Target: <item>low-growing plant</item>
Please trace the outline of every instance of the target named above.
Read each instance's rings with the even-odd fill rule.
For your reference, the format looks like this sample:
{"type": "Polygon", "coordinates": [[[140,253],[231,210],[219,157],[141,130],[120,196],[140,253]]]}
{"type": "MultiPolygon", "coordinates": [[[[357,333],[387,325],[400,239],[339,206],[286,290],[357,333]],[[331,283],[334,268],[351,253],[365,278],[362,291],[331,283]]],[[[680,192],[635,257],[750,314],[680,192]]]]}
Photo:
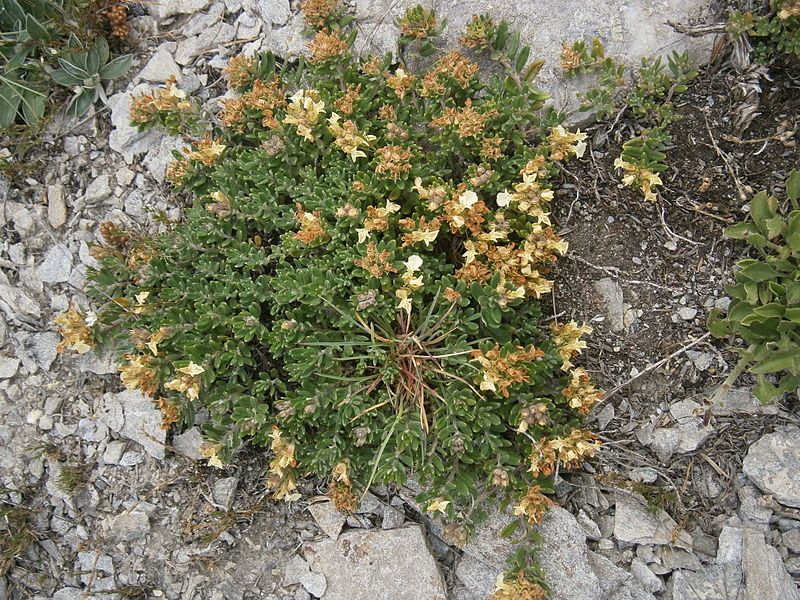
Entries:
{"type": "Polygon", "coordinates": [[[786,198],[783,202],[763,191],[752,199],[749,210],[750,220],[729,227],[724,234],[730,239],[743,240],[758,257],[741,259],[737,264],[733,283],[725,287],[731,301],[725,316],[720,309],[711,309],[708,324],[711,334],[719,338],[734,336],[744,341],[745,346],[733,348],[740,356],[739,362],[713,396],[712,404],[727,393],[740,375],[746,371],[755,376],[756,382],[752,392],[763,402],[768,402],[800,387],[800,205],[800,172],[792,171],[786,183],[786,198]]]}
{"type": "Polygon", "coordinates": [[[616,168],[623,171],[623,185],[638,187],[646,200],[656,200],[656,186],[663,184],[658,174],[667,170],[665,149],[670,141],[669,125],[677,119],[672,107],[672,96],[686,91],[688,83],[699,74],[693,67],[687,51],[682,53],[675,51],[667,58],[666,70],[661,57],[651,58],[643,57],[631,89],[625,90],[625,66],[605,54],[605,50],[599,38],[594,38],[590,47],[584,40],[578,40],[571,45],[565,44],[562,49],[561,65],[567,77],[573,77],[583,74],[594,75],[597,84],[582,95],[581,110],[590,112],[601,119],[609,118],[615,111],[630,109],[637,119],[643,121],[641,134],[625,142],[621,156],[614,163],[616,168]]]}
{"type": "Polygon", "coordinates": [[[800,57],[800,0],[770,0],[762,3],[763,8],[754,12],[735,12],[731,15],[727,28],[728,33],[733,36],[749,35],[755,38],[756,42],[754,47],[756,59],[765,63],[779,54],[786,54],[800,57]]]}
{"type": "MultiPolygon", "coordinates": [[[[447,536],[461,544],[492,498],[510,504],[525,523],[536,523],[552,502],[545,496],[558,469],[574,469],[597,450],[598,442],[580,424],[600,396],[585,370],[571,364],[590,328],[572,323],[543,325],[538,299],[551,293],[550,269],[567,245],[552,229],[548,209],[559,164],[583,153],[585,134],[566,131],[526,76],[528,51],[508,48],[496,41],[473,50],[492,53],[496,43],[517,59],[500,74],[481,80],[478,65],[457,50],[446,52],[419,73],[386,57],[353,58],[350,49],[354,32],[331,28],[318,0],[310,1],[316,33],[306,59],[280,63],[270,56],[236,58],[225,72],[230,87],[238,93],[223,101],[218,122],[177,157],[167,174],[172,183],[195,198],[182,220],[162,235],[134,234],[108,222],[100,227],[105,244],[91,250],[102,266],[89,274],[96,311],[88,321],[74,308],[60,319],[65,346],[79,351],[96,344],[117,343],[123,384],[151,396],[162,412],[165,428],[192,426],[198,412],[205,411],[203,454],[217,467],[234,461],[246,442],[272,450],[268,482],[276,498],[297,499],[296,478],[310,474],[328,478],[328,494],[341,511],[353,510],[370,484],[404,484],[412,474],[426,486],[419,499],[426,511],[448,519],[447,536]]],[[[165,114],[193,110],[172,90],[167,108],[131,114],[136,126],[165,123],[165,114]]],[[[515,575],[505,585],[533,585],[539,576],[522,548],[515,575]]]]}
{"type": "Polygon", "coordinates": [[[9,572],[17,558],[24,554],[27,549],[32,545],[36,538],[35,533],[30,523],[31,511],[21,506],[0,501],[0,577],[4,577],[9,572]]]}
{"type": "MultiPolygon", "coordinates": [[[[125,73],[131,64],[131,56],[127,55],[111,58],[108,43],[88,22],[87,14],[93,3],[63,0],[5,0],[0,10],[0,60],[3,64],[0,76],[0,129],[8,128],[20,120],[29,127],[37,125],[45,115],[54,84],[72,90],[73,97],[69,104],[68,113],[75,116],[83,115],[97,100],[106,101],[104,85],[125,73]]],[[[112,6],[112,14],[119,20],[119,10],[112,6]]],[[[123,25],[117,22],[115,32],[121,33],[123,25]]]]}

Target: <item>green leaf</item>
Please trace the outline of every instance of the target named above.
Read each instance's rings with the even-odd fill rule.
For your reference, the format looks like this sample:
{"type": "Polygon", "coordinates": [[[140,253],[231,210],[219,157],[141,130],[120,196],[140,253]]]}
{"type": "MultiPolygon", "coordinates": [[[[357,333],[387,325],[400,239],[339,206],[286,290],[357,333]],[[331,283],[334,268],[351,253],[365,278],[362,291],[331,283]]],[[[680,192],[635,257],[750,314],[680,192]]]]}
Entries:
{"type": "Polygon", "coordinates": [[[774,217],[778,204],[776,199],[768,195],[765,191],[761,191],[751,200],[750,209],[751,216],[756,225],[761,233],[767,235],[766,221],[774,217]]]}
{"type": "Polygon", "coordinates": [[[752,390],[754,394],[763,405],[769,402],[779,395],[777,388],[768,382],[762,374],[757,377],[757,383],[752,390]]]}
{"type": "Polygon", "coordinates": [[[707,326],[712,335],[717,338],[725,337],[730,334],[730,326],[726,319],[721,318],[722,313],[721,309],[715,308],[709,311],[709,315],[707,321],[707,326]]]}
{"type": "Polygon", "coordinates": [[[503,528],[500,532],[500,537],[505,538],[510,538],[515,532],[518,528],[520,524],[518,519],[516,519],[510,523],[503,528]]]}
{"type": "Polygon", "coordinates": [[[787,308],[783,316],[787,319],[795,323],[800,323],[800,308],[794,307],[796,308],[787,308]]]}
{"type": "Polygon", "coordinates": [[[508,25],[507,21],[503,20],[500,24],[497,29],[497,33],[495,37],[495,42],[494,44],[495,48],[502,51],[505,47],[507,41],[508,25]]]}
{"type": "Polygon", "coordinates": [[[788,244],[792,251],[800,251],[800,211],[792,211],[789,217],[787,228],[784,238],[787,244],[788,244]]]}
{"type": "Polygon", "coordinates": [[[777,277],[778,273],[767,263],[755,261],[742,269],[738,274],[754,282],[760,282],[775,278],[777,277]]]}
{"type": "Polygon", "coordinates": [[[517,52],[519,48],[521,36],[519,31],[515,31],[511,36],[507,51],[507,54],[510,60],[514,60],[516,56],[517,52]]]}
{"type": "Polygon", "coordinates": [[[746,222],[741,222],[727,228],[724,232],[724,236],[731,239],[745,239],[750,235],[757,232],[756,228],[752,223],[746,222]]]}
{"type": "Polygon", "coordinates": [[[46,25],[39,21],[33,14],[29,13],[26,16],[26,23],[25,28],[29,36],[34,40],[46,40],[50,38],[50,33],[46,25]]]}
{"type": "Polygon", "coordinates": [[[0,83],[0,128],[5,128],[10,126],[15,120],[21,99],[21,94],[18,93],[16,89],[4,82],[0,83]]]}
{"type": "Polygon", "coordinates": [[[758,307],[753,310],[754,313],[760,316],[770,318],[783,316],[787,308],[783,305],[778,303],[770,303],[762,306],[758,307]]]}
{"type": "Polygon", "coordinates": [[[782,350],[772,352],[749,369],[752,373],[758,375],[779,372],[794,368],[800,360],[800,353],[793,349],[791,350],[782,350]]]}
{"type": "Polygon", "coordinates": [[[34,94],[26,91],[23,95],[22,113],[25,121],[28,126],[33,126],[39,123],[43,117],[46,109],[46,97],[38,94],[34,94]]]}
{"type": "Polygon", "coordinates": [[[789,199],[793,201],[797,201],[800,197],[800,171],[796,170],[792,170],[787,180],[786,185],[787,195],[789,199]]]}
{"type": "Polygon", "coordinates": [[[115,58],[102,67],[100,71],[100,76],[102,80],[113,80],[121,76],[127,72],[132,63],[132,55],[124,55],[115,58]]]}
{"type": "Polygon", "coordinates": [[[782,231],[786,222],[784,220],[779,214],[774,217],[766,220],[765,224],[767,231],[767,237],[770,239],[777,237],[782,231]]]}
{"type": "Polygon", "coordinates": [[[515,67],[518,72],[521,72],[525,66],[528,60],[530,53],[530,47],[526,46],[521,49],[519,54],[516,59],[515,67]]]}
{"type": "Polygon", "coordinates": [[[97,95],[95,90],[90,90],[84,88],[75,96],[74,96],[67,110],[67,114],[71,116],[79,117],[85,114],[94,103],[97,95]]]}
{"type": "Polygon", "coordinates": [[[48,73],[55,83],[62,86],[71,88],[77,85],[82,85],[82,80],[69,73],[63,69],[49,69],[48,73]]]}

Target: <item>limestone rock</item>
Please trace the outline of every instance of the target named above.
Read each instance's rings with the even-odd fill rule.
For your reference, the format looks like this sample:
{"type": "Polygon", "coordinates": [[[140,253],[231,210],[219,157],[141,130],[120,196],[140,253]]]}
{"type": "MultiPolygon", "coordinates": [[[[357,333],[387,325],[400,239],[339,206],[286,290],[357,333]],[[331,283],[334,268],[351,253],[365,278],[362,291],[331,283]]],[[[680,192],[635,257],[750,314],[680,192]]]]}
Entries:
{"type": "Polygon", "coordinates": [[[201,11],[209,4],[210,0],[161,0],[148,5],[155,16],[160,20],[179,14],[192,14],[201,11]]]}
{"type": "Polygon", "coordinates": [[[21,362],[18,359],[5,356],[0,356],[0,379],[9,379],[15,376],[18,371],[21,362]]]}
{"type": "Polygon", "coordinates": [[[309,504],[308,509],[314,519],[322,530],[333,540],[337,539],[345,523],[347,516],[337,510],[332,502],[326,501],[309,504]]]}
{"type": "Polygon", "coordinates": [[[166,81],[170,76],[174,75],[179,82],[182,77],[181,70],[176,62],[170,49],[175,44],[171,42],[166,42],[161,44],[142,70],[138,75],[142,79],[149,82],[162,83],[166,81]]]}
{"type": "Polygon", "coordinates": [[[572,515],[567,511],[559,507],[552,507],[546,514],[537,528],[543,539],[539,557],[539,561],[549,586],[551,600],[592,600],[600,598],[600,583],[588,560],[588,552],[585,533],[572,515]]]}
{"type": "Polygon", "coordinates": [[[109,147],[123,156],[126,162],[130,164],[134,157],[145,152],[159,141],[164,135],[156,127],[142,133],[130,124],[130,115],[131,97],[149,93],[155,88],[150,83],[143,83],[128,91],[124,91],[110,97],[108,103],[111,110],[111,122],[113,129],[109,135],[109,147]]]}
{"type": "Polygon", "coordinates": [[[193,427],[181,434],[172,437],[172,445],[175,452],[193,460],[201,460],[203,457],[200,451],[203,441],[202,435],[197,427],[193,427]]]}
{"type": "Polygon", "coordinates": [[[313,572],[325,575],[327,582],[325,600],[352,600],[356,598],[403,600],[447,600],[446,588],[437,566],[427,547],[424,535],[419,525],[389,530],[376,529],[347,531],[336,540],[329,539],[305,545],[305,555],[313,572]]]}
{"type": "Polygon", "coordinates": [[[785,569],[777,549],[765,543],[763,532],[745,528],[744,537],[742,565],[744,572],[748,595],[751,599],[772,598],[786,600],[800,600],[800,594],[794,582],[785,569]]]}
{"type": "Polygon", "coordinates": [[[239,481],[239,477],[228,477],[217,480],[214,484],[212,491],[212,496],[215,503],[226,511],[231,509],[239,481]]]}
{"type": "Polygon", "coordinates": [[[624,316],[623,291],[621,287],[614,279],[607,277],[595,282],[593,286],[601,304],[610,329],[614,332],[619,332],[624,330],[624,316]]]}
{"type": "Polygon", "coordinates": [[[750,414],[778,414],[778,404],[762,404],[748,388],[732,389],[719,399],[711,408],[713,414],[721,416],[725,416],[739,413],[750,414]]]}
{"type": "MultiPolygon", "coordinates": [[[[564,83],[560,63],[560,53],[563,42],[597,36],[605,43],[606,54],[638,67],[641,56],[660,55],[687,49],[699,64],[708,58],[713,41],[709,35],[706,39],[690,38],[673,30],[666,22],[711,21],[712,3],[693,0],[642,0],[638,2],[598,2],[588,3],[583,0],[522,0],[518,2],[498,2],[494,0],[475,0],[468,2],[447,0],[436,3],[437,17],[449,20],[444,33],[445,46],[455,46],[473,14],[489,13],[496,23],[506,18],[520,34],[523,43],[531,46],[531,57],[544,60],[545,65],[535,82],[553,95],[555,107],[574,107],[576,103],[576,90],[590,86],[592,78],[578,77],[564,83]]],[[[408,8],[418,4],[418,0],[359,0],[355,4],[355,15],[363,32],[355,42],[355,51],[362,53],[392,51],[396,48],[397,27],[393,24],[408,8]]]]}
{"type": "Polygon", "coordinates": [[[644,502],[634,495],[623,491],[616,491],[615,496],[616,508],[614,530],[614,536],[620,541],[637,544],[653,544],[660,545],[673,544],[691,551],[692,545],[691,536],[687,533],[679,530],[677,525],[673,519],[663,511],[654,515],[644,502]]]}
{"type": "Polygon", "coordinates": [[[64,195],[64,187],[59,183],[48,186],[47,190],[48,210],[48,221],[53,228],[57,229],[61,227],[65,224],[67,217],[67,210],[64,195]]]}
{"type": "Polygon", "coordinates": [[[792,425],[763,436],[749,448],[743,462],[743,471],[762,491],[773,496],[775,500],[787,506],[800,508],[800,451],[800,446],[797,442],[800,437],[800,428],[792,425]]]}
{"type": "Polygon", "coordinates": [[[289,0],[243,0],[242,5],[246,12],[254,14],[262,19],[269,28],[276,28],[287,24],[292,15],[289,0]]]}
{"type": "Polygon", "coordinates": [[[726,564],[724,565],[712,565],[702,570],[696,572],[679,570],[672,575],[669,585],[672,595],[672,600],[740,600],[742,596],[742,571],[738,565],[726,564]]]}
{"type": "Polygon", "coordinates": [[[52,246],[45,255],[37,270],[37,274],[43,283],[60,283],[68,281],[70,277],[72,269],[72,257],[68,247],[62,244],[58,244],[52,246]]]}
{"type": "Polygon", "coordinates": [[[162,460],[165,455],[165,446],[166,432],[161,428],[162,418],[160,411],[154,408],[151,399],[145,396],[139,390],[128,390],[115,394],[110,392],[104,395],[99,418],[112,430],[127,438],[140,444],[149,455],[162,460]]]}

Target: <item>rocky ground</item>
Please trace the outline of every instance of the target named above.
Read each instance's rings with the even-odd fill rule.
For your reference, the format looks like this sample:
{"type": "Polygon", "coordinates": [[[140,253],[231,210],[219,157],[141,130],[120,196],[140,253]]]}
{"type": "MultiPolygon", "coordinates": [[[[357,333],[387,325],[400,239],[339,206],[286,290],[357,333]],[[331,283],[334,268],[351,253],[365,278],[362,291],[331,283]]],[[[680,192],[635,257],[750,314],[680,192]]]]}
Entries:
{"type": "MultiPolygon", "coordinates": [[[[0,182],[0,269],[0,508],[6,524],[0,561],[0,597],[68,600],[113,598],[339,600],[383,598],[485,600],[513,547],[498,535],[510,517],[495,513],[462,549],[445,543],[440,525],[417,511],[413,489],[373,489],[354,516],[339,516],[311,482],[305,482],[303,502],[272,503],[264,488],[265,456],[256,454],[223,472],[200,463],[198,431],[166,436],[159,412],[138,394],[122,390],[109,359],[59,355],[53,317],[74,301],[84,304],[83,287],[98,224],[108,219],[130,227],[154,229],[158,213],[178,219],[182,203],[162,183],[175,141],[153,131],[141,135],[128,126],[129,94],[148,90],[175,73],[183,87],[212,104],[219,94],[220,69],[235,52],[269,48],[281,53],[304,47],[295,2],[175,0],[147,4],[130,22],[139,62],[127,87],[111,97],[110,106],[78,121],[55,119],[26,163],[0,182]]],[[[552,509],[542,525],[541,563],[555,600],[788,600],[800,598],[800,498],[797,399],[794,395],[777,406],[761,407],[745,388],[733,391],[714,407],[706,404],[707,393],[731,367],[732,356],[703,336],[706,310],[725,303],[723,288],[739,248],[720,241],[723,226],[740,216],[749,188],[779,187],[784,172],[800,161],[792,127],[798,110],[798,73],[789,69],[765,83],[761,115],[740,138],[729,125],[730,72],[708,70],[679,103],[685,118],[676,130],[675,178],[667,183],[663,202],[648,205],[620,186],[611,166],[627,124],[595,127],[591,152],[568,171],[554,211],[573,251],[559,268],[553,316],[589,321],[596,327],[585,362],[611,394],[593,416],[606,444],[596,462],[558,482],[559,508],[552,509]]],[[[392,31],[393,4],[357,2],[354,8],[369,42],[379,48],[392,31]]],[[[618,13],[620,48],[632,16],[618,13]]],[[[689,17],[684,2],[674,1],[675,18],[689,17]]],[[[638,40],[631,53],[651,53],[638,40]]],[[[536,37],[535,25],[523,19],[528,35],[536,37]]]]}

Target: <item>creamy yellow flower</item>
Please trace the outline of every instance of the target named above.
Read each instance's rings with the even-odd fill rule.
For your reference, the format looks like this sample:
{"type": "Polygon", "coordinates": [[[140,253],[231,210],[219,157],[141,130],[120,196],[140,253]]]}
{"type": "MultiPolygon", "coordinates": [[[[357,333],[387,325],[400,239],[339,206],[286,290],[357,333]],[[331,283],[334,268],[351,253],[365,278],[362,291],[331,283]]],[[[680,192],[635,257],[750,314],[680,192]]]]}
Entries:
{"type": "Polygon", "coordinates": [[[438,512],[444,515],[446,512],[447,507],[451,502],[440,497],[436,497],[438,498],[433,499],[426,509],[429,514],[434,514],[432,513],[438,512]]]}
{"type": "Polygon", "coordinates": [[[398,309],[405,310],[410,317],[412,309],[412,305],[408,290],[402,288],[395,291],[396,297],[400,299],[400,301],[397,307],[398,309]]]}
{"type": "Polygon", "coordinates": [[[178,372],[186,374],[192,376],[196,376],[204,372],[205,372],[204,368],[198,365],[191,361],[188,366],[177,369],[178,372]]]}
{"type": "Polygon", "coordinates": [[[358,235],[358,243],[363,243],[370,238],[371,234],[369,230],[365,228],[357,228],[356,231],[358,235]]]}

